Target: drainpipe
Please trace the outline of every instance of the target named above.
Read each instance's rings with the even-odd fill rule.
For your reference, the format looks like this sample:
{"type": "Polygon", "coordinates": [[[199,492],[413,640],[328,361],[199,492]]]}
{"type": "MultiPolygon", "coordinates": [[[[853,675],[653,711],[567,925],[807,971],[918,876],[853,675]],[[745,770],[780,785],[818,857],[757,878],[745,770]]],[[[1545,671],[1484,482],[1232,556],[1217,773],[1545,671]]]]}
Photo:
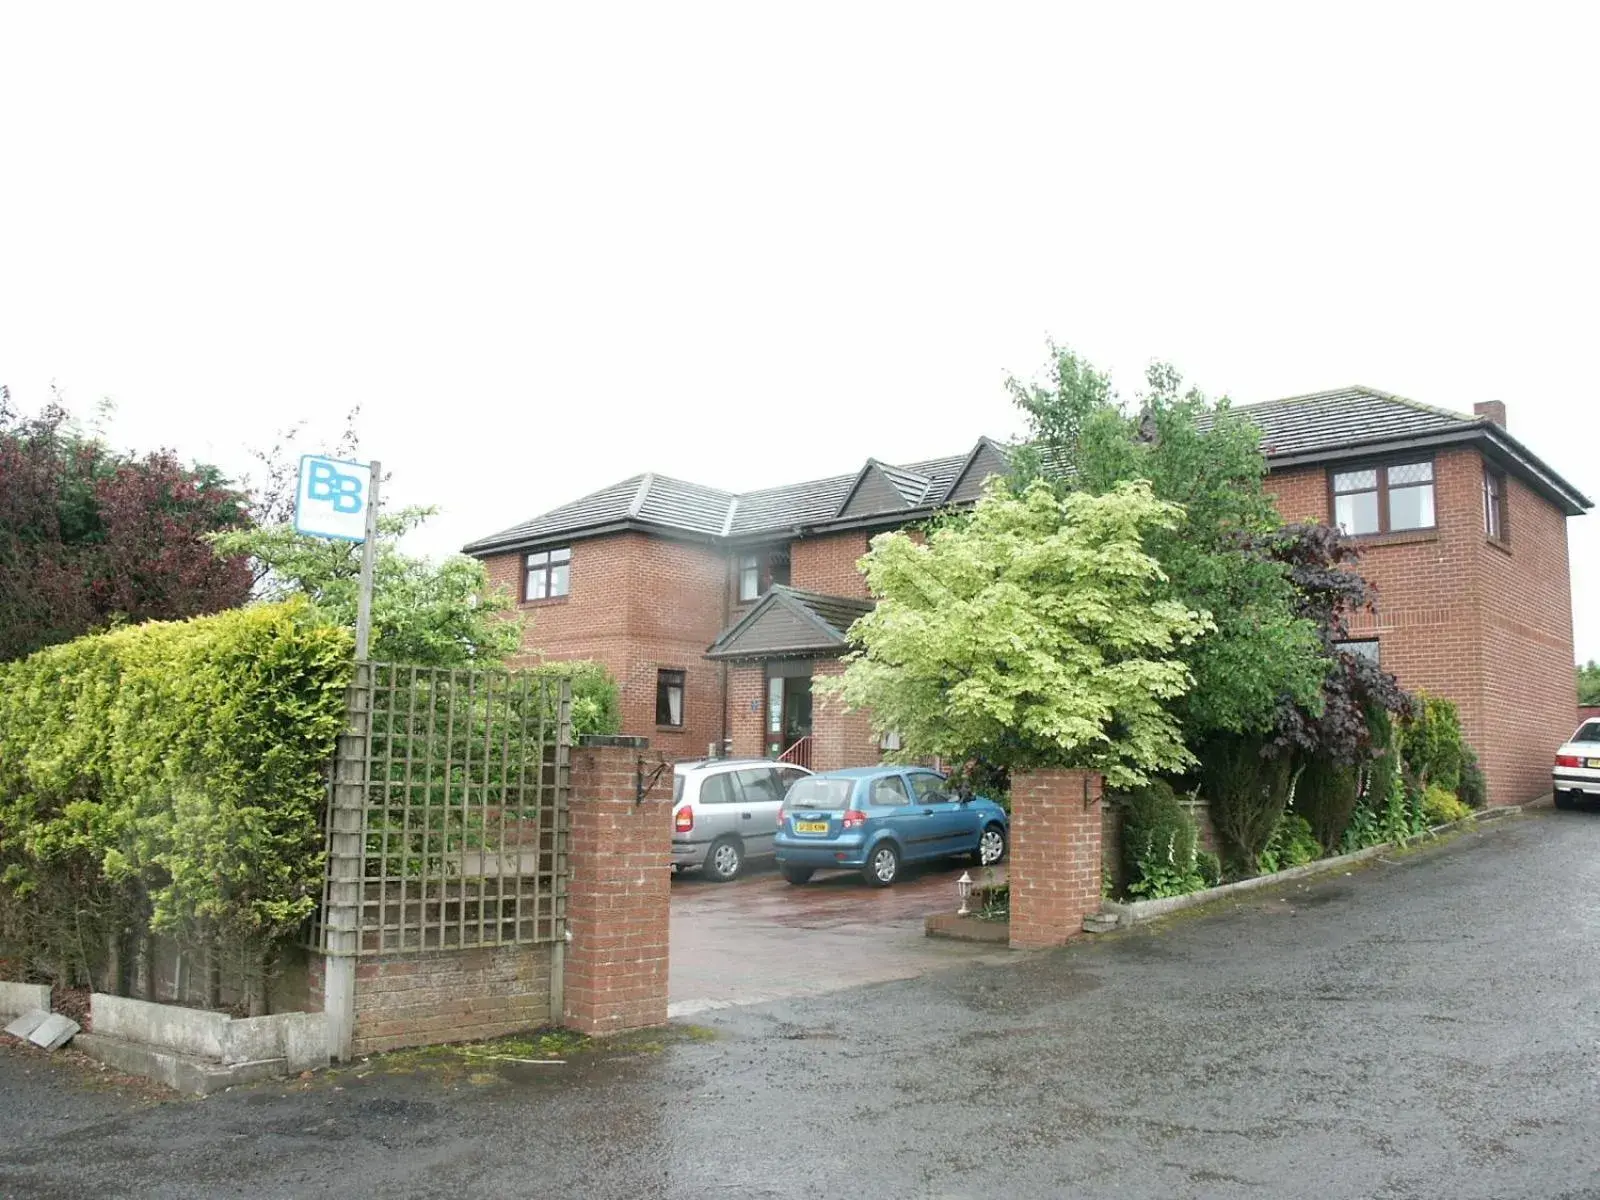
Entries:
{"type": "MultiPolygon", "coordinates": [[[[719,663],[721,704],[721,736],[719,744],[719,754],[731,757],[729,743],[728,680],[728,663],[724,660],[719,663]]],[[[725,551],[725,563],[721,629],[726,629],[731,618],[731,593],[733,584],[732,567],[735,557],[725,551]]]]}

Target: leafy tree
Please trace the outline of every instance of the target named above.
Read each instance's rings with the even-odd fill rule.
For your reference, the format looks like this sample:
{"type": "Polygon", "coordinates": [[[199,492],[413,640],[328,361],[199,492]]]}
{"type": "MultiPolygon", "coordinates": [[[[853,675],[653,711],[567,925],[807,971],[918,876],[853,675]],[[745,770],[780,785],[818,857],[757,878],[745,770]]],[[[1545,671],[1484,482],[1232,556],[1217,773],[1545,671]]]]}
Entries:
{"type": "Polygon", "coordinates": [[[1102,495],[1074,493],[1061,497],[1037,480],[1018,497],[995,480],[967,519],[935,527],[922,545],[901,531],[876,536],[862,564],[877,606],[851,628],[857,648],[839,679],[818,682],[819,691],[836,693],[850,707],[868,709],[875,729],[899,731],[904,757],[975,758],[999,770],[1055,766],[1102,771],[1111,787],[1142,784],[1150,772],[1182,770],[1193,762],[1167,704],[1185,693],[1192,681],[1179,653],[1212,626],[1209,617],[1165,596],[1161,569],[1143,547],[1151,529],[1176,526],[1183,516],[1176,506],[1156,500],[1145,482],[1122,484],[1102,495]]]}
{"type": "MultiPolygon", "coordinates": [[[[491,589],[482,562],[458,554],[437,563],[403,553],[396,543],[436,510],[409,506],[380,516],[374,570],[371,657],[376,660],[440,666],[496,664],[520,646],[521,626],[504,591],[491,589]]],[[[249,557],[257,565],[259,597],[272,602],[302,594],[331,622],[353,628],[357,615],[361,558],[360,544],[326,540],[297,533],[288,523],[226,533],[214,539],[218,555],[249,557]]]]}
{"type": "Polygon", "coordinates": [[[13,409],[8,391],[0,387],[0,662],[116,623],[185,618],[237,606],[249,596],[250,576],[242,557],[213,555],[209,539],[212,534],[249,525],[243,498],[211,466],[183,464],[169,451],[138,456],[112,451],[101,438],[80,433],[58,398],[37,417],[24,420],[13,409]]]}
{"type": "Polygon", "coordinates": [[[1296,611],[1295,594],[1285,570],[1257,542],[1279,526],[1281,520],[1263,486],[1267,468],[1257,428],[1222,399],[1213,405],[1199,390],[1183,388],[1180,374],[1168,364],[1151,366],[1136,416],[1125,411],[1107,377],[1065,348],[1051,344],[1052,359],[1044,385],[1008,382],[1014,399],[1029,421],[1028,443],[1018,451],[1017,487],[1043,476],[1062,492],[1102,493],[1130,480],[1146,480],[1156,498],[1182,507],[1180,520],[1149,526],[1143,545],[1165,572],[1162,597],[1212,616],[1216,629],[1183,649],[1195,684],[1175,706],[1193,745],[1214,733],[1267,735],[1284,700],[1309,710],[1319,710],[1325,665],[1316,628],[1296,611]]]}
{"type": "Polygon", "coordinates": [[[1600,665],[1592,660],[1577,668],[1578,703],[1585,706],[1600,706],[1600,665]]]}

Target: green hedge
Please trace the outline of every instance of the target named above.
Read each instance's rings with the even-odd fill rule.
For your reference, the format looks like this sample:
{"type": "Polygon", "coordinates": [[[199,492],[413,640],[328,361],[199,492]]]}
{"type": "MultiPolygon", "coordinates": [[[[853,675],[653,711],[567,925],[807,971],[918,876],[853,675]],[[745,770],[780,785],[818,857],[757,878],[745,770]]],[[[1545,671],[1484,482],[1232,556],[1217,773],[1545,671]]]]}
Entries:
{"type": "Polygon", "coordinates": [[[317,904],[324,856],[318,816],[352,669],[349,631],[321,623],[303,601],[241,609],[182,622],[144,624],[75,640],[0,668],[0,933],[24,947],[31,971],[50,978],[120,991],[121,980],[104,977],[109,963],[126,960],[126,940],[157,930],[188,944],[264,948],[297,929],[317,904]]]}

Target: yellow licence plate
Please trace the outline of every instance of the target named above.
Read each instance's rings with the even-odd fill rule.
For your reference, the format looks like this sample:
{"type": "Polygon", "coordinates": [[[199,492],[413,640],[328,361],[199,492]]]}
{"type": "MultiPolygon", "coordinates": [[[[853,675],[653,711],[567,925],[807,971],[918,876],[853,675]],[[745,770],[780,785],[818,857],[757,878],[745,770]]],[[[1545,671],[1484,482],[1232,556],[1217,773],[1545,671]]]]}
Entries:
{"type": "Polygon", "coordinates": [[[1600,770],[1600,758],[1591,758],[1587,760],[1587,767],[1590,769],[1595,769],[1600,770]]]}
{"type": "Polygon", "coordinates": [[[795,830],[800,833],[827,833],[830,825],[826,822],[804,821],[795,821],[795,830]]]}

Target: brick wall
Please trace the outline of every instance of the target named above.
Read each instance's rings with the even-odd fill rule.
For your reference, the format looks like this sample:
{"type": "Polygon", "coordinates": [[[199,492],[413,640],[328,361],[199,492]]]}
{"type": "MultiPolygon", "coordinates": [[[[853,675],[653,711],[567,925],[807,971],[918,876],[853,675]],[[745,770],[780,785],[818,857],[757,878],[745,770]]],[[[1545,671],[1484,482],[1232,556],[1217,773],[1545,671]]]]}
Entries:
{"type": "Polygon", "coordinates": [[[865,578],[855,564],[867,553],[870,535],[862,530],[796,540],[791,546],[791,585],[797,588],[836,596],[866,598],[868,594],[865,578]]]}
{"type": "Polygon", "coordinates": [[[1102,780],[1098,774],[1075,771],[1016,772],[1012,779],[1012,812],[1008,874],[1010,882],[1010,943],[1015,948],[1058,946],[1082,930],[1083,917],[1100,909],[1102,876],[1102,780]]]}
{"type": "MultiPolygon", "coordinates": [[[[1490,804],[1523,803],[1548,791],[1548,758],[1565,735],[1574,704],[1570,588],[1564,515],[1517,480],[1509,479],[1509,545],[1492,544],[1483,531],[1482,458],[1475,448],[1440,451],[1435,460],[1437,530],[1364,539],[1359,571],[1378,589],[1378,612],[1359,615],[1352,623],[1352,636],[1379,638],[1383,666],[1394,673],[1406,689],[1446,696],[1458,705],[1467,737],[1485,766],[1490,804]]],[[[1326,470],[1319,467],[1273,473],[1267,484],[1286,520],[1330,520],[1326,470]]]]}
{"type": "Polygon", "coordinates": [[[1572,727],[1574,731],[1586,721],[1593,719],[1600,719],[1600,706],[1578,706],[1576,720],[1572,727]]]}
{"type": "Polygon", "coordinates": [[[763,666],[740,664],[729,667],[729,724],[732,757],[761,757],[764,753],[766,678],[763,666]]]}
{"type": "Polygon", "coordinates": [[[568,911],[571,940],[566,949],[564,981],[564,1023],[584,1034],[604,1034],[661,1024],[667,1020],[670,889],[671,787],[659,787],[641,803],[636,803],[635,765],[643,750],[581,747],[573,751],[568,911]]]}
{"type": "Polygon", "coordinates": [[[356,967],[356,1014],[353,1053],[368,1054],[410,1046],[483,1039],[538,1027],[550,1023],[550,946],[511,946],[376,957],[359,960],[356,967]]]}
{"type": "MultiPolygon", "coordinates": [[[[820,772],[852,767],[876,765],[883,759],[878,739],[872,735],[869,715],[864,711],[846,712],[838,699],[814,693],[812,768],[820,772]]],[[[817,660],[813,669],[813,679],[836,677],[844,672],[840,660],[817,660]]]]}
{"type": "Polygon", "coordinates": [[[1550,791],[1550,768],[1555,749],[1571,735],[1576,696],[1570,578],[1565,516],[1515,478],[1508,480],[1507,542],[1503,547],[1479,533],[1475,549],[1479,561],[1483,673],[1481,740],[1474,742],[1485,768],[1491,803],[1524,803],[1550,791]]]}
{"type": "MultiPolygon", "coordinates": [[[[627,533],[573,542],[569,596],[519,605],[525,623],[521,663],[550,659],[592,658],[604,663],[619,683],[623,729],[651,731],[652,745],[670,758],[698,757],[723,736],[723,667],[702,657],[723,627],[728,608],[728,558],[714,547],[627,533]],[[685,709],[682,729],[655,725],[657,673],[661,668],[685,671],[685,709]]],[[[521,553],[490,556],[484,560],[492,581],[521,597],[521,553]]]]}

